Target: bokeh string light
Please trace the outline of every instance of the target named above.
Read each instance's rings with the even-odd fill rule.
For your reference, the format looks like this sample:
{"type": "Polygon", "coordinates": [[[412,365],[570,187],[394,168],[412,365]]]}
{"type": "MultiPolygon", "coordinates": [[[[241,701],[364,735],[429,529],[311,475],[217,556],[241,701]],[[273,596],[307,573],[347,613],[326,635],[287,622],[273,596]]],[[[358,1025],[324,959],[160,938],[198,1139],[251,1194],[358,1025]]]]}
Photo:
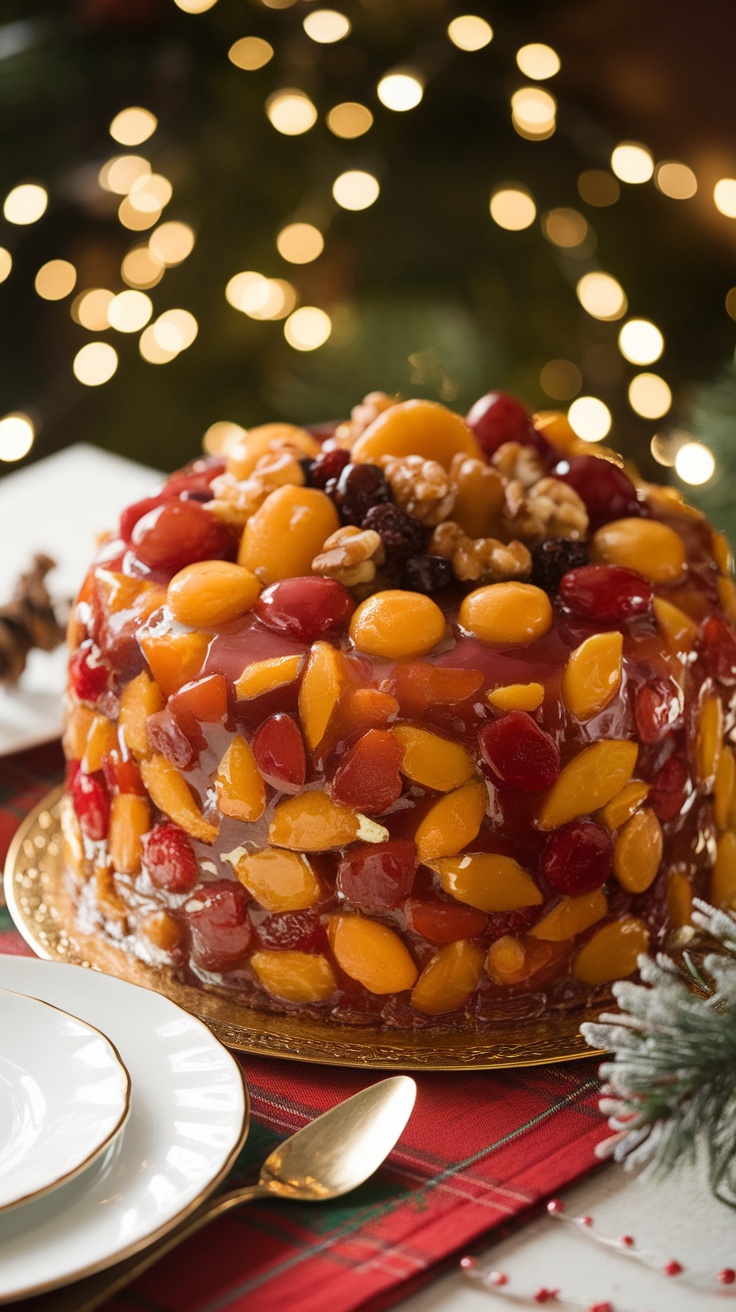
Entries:
{"type": "Polygon", "coordinates": [[[35,434],[34,424],[27,414],[19,412],[7,414],[0,419],[0,461],[7,462],[15,462],[24,458],[30,451],[33,445],[35,434]]]}

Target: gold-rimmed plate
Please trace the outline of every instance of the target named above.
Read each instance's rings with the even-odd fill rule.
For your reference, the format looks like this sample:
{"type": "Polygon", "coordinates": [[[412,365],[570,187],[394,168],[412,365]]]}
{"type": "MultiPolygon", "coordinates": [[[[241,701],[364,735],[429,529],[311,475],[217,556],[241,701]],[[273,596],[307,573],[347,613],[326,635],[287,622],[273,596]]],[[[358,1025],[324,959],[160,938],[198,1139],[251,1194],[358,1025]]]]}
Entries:
{"type": "Polygon", "coordinates": [[[290,1015],[278,1015],[241,1004],[223,994],[197,989],[146,965],[102,938],[82,933],[77,927],[63,863],[59,816],[60,790],[50,794],[22,824],[9,851],[5,874],[5,895],[16,926],[34,951],[43,958],[87,966],[162,993],[205,1023],[224,1044],[237,1050],[307,1062],[374,1069],[433,1070],[451,1071],[525,1066],[574,1060],[593,1055],[578,1030],[584,1020],[597,1019],[599,1008],[547,1015],[536,1019],[500,1021],[483,1033],[458,1033],[450,1030],[395,1032],[373,1026],[346,1026],[290,1015]]]}

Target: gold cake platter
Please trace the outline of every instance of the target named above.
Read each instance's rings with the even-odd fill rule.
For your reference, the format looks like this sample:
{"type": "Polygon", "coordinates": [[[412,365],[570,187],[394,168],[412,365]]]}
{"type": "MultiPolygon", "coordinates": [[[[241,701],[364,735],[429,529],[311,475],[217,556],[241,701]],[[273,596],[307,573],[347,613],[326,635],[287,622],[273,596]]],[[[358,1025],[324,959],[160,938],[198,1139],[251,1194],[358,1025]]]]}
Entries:
{"type": "Polygon", "coordinates": [[[447,1030],[407,1032],[323,1022],[292,1015],[278,1015],[241,1004],[224,995],[197,989],[141,962],[108,941],[78,930],[63,862],[60,820],[61,788],[49,794],[23,821],[8,852],[4,883],[7,904],[17,928],[30,946],[41,958],[89,967],[161,993],[204,1022],[227,1047],[254,1054],[329,1065],[375,1069],[458,1071],[471,1069],[482,1070],[564,1062],[594,1055],[578,1031],[583,1020],[596,1019],[600,1008],[568,1014],[556,1013],[538,1019],[500,1022],[484,1033],[458,1033],[447,1030]]]}

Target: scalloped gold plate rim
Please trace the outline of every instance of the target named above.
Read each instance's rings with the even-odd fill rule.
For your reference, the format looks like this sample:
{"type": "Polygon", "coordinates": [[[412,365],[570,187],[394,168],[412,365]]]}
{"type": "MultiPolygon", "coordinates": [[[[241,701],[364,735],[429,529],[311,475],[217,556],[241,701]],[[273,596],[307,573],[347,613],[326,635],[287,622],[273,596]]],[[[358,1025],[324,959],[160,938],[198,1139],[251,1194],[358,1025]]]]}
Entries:
{"type": "Polygon", "coordinates": [[[16,926],[29,946],[42,958],[85,966],[159,992],[204,1022],[227,1047],[252,1054],[320,1064],[371,1069],[458,1071],[499,1069],[564,1062],[597,1055],[584,1041],[578,1029],[583,1020],[596,1019],[600,1008],[518,1022],[502,1021],[486,1032],[458,1033],[449,1030],[393,1032],[371,1027],[352,1027],[287,1015],[279,1015],[249,1007],[220,994],[197,989],[128,955],[109,941],[78,931],[63,862],[59,812],[62,790],[55,789],[26,817],[13,839],[6,862],[4,882],[7,904],[16,926]]]}

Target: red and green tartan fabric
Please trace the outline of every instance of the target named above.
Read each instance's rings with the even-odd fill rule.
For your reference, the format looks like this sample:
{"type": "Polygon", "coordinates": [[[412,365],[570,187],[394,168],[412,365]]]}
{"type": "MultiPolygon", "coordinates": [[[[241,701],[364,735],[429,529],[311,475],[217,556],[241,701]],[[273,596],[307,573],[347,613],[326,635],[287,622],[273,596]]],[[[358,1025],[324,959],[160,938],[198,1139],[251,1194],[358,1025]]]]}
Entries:
{"type": "MultiPolygon", "coordinates": [[[[214,1222],[107,1304],[108,1312],[321,1312],[373,1312],[395,1304],[470,1249],[489,1240],[492,1230],[520,1217],[595,1166],[594,1147],[609,1132],[596,1107],[597,1060],[496,1072],[419,1073],[417,1106],[402,1139],[384,1167],[363,1188],[329,1205],[251,1204],[214,1222]]],[[[241,1059],[252,1098],[253,1121],[248,1140],[224,1188],[257,1177],[259,1165],[279,1140],[381,1075],[246,1056],[241,1059]]],[[[54,744],[0,760],[0,853],[2,857],[20,820],[61,777],[61,750],[54,744]]],[[[11,924],[7,911],[0,910],[0,953],[30,953],[11,924]]]]}

